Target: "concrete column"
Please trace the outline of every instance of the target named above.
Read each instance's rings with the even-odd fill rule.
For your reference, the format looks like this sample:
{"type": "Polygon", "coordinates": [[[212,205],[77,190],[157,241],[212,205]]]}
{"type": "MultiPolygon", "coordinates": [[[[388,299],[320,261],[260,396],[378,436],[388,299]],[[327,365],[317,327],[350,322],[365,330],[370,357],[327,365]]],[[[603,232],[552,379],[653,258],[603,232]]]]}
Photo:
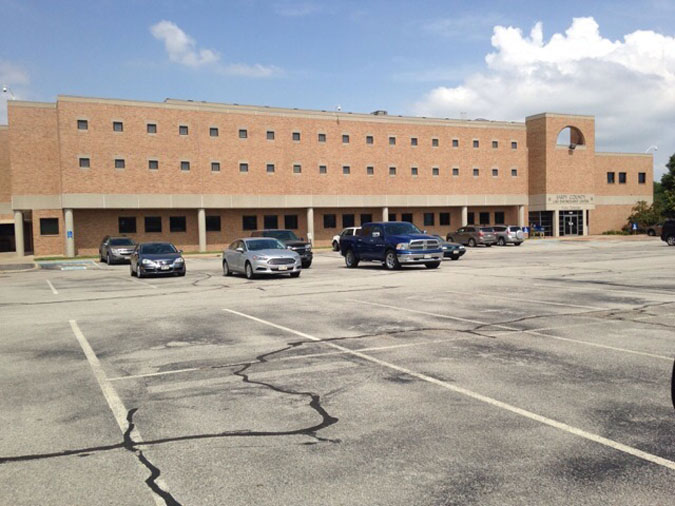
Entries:
{"type": "Polygon", "coordinates": [[[589,235],[590,214],[590,210],[584,210],[582,214],[583,218],[583,235],[585,236],[589,235]]]}
{"type": "Polygon", "coordinates": [[[467,225],[468,223],[468,207],[466,206],[462,206],[461,213],[461,226],[463,227],[467,225]]]}
{"type": "Polygon", "coordinates": [[[25,256],[24,245],[24,238],[23,215],[23,211],[14,211],[14,222],[15,238],[16,248],[15,248],[17,256],[25,256]]]}
{"type": "Polygon", "coordinates": [[[525,213],[525,206],[520,205],[522,206],[518,206],[518,224],[521,228],[526,226],[524,211],[525,213]]]}
{"type": "Polygon", "coordinates": [[[559,223],[559,210],[554,210],[553,213],[553,224],[552,222],[553,228],[553,235],[554,237],[558,237],[560,236],[559,223]]]}
{"type": "Polygon", "coordinates": [[[307,239],[313,246],[314,242],[314,211],[311,207],[307,209],[307,239]]]}
{"type": "Polygon", "coordinates": [[[198,211],[198,228],[199,252],[205,252],[207,244],[206,243],[206,222],[205,209],[201,208],[198,211]]]}
{"type": "Polygon", "coordinates": [[[389,215],[389,211],[388,207],[383,207],[382,210],[382,221],[384,222],[388,222],[389,215]]]}
{"type": "Polygon", "coordinates": [[[74,223],[73,214],[73,209],[64,209],[65,235],[65,249],[66,257],[71,258],[75,256],[74,223]]]}

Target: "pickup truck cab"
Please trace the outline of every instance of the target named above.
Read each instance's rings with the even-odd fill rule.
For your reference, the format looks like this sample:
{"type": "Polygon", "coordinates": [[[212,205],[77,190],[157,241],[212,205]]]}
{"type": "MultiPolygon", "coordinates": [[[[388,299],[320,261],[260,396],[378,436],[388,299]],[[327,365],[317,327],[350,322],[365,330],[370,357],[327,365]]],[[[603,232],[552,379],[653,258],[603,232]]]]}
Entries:
{"type": "Polygon", "coordinates": [[[441,263],[443,256],[443,250],[439,240],[433,236],[425,234],[410,222],[371,222],[363,225],[356,235],[341,238],[340,245],[340,250],[348,268],[357,267],[360,261],[369,261],[382,262],[388,270],[399,269],[402,265],[415,264],[423,264],[428,268],[437,268],[441,263]]]}

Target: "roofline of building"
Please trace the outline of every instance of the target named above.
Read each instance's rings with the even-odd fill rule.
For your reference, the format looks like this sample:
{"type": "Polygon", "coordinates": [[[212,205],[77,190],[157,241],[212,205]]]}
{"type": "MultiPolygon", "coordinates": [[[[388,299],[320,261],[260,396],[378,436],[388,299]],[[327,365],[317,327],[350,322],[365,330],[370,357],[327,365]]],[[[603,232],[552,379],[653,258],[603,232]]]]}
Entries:
{"type": "Polygon", "coordinates": [[[595,119],[595,116],[591,115],[573,114],[558,113],[549,112],[539,113],[534,115],[526,116],[525,121],[536,119],[549,117],[550,118],[575,118],[587,120],[590,119],[595,119]]]}
{"type": "Polygon", "coordinates": [[[136,100],[58,95],[57,102],[73,102],[96,103],[137,107],[141,106],[171,109],[216,112],[226,112],[238,114],[248,114],[299,117],[318,119],[340,120],[395,123],[407,123],[443,126],[454,126],[476,128],[500,128],[525,130],[525,122],[515,122],[484,120],[466,120],[446,118],[434,118],[383,114],[379,115],[364,113],[356,113],[340,111],[319,110],[233,104],[186,100],[168,98],[162,102],[156,102],[136,100]]]}
{"type": "Polygon", "coordinates": [[[11,100],[7,102],[8,110],[10,106],[12,107],[21,107],[44,108],[56,108],[57,104],[56,102],[40,102],[36,101],[16,100],[11,100]]]}
{"type": "Polygon", "coordinates": [[[653,153],[641,153],[619,152],[597,152],[596,150],[595,155],[602,156],[619,156],[642,157],[646,157],[653,158],[653,153]]]}

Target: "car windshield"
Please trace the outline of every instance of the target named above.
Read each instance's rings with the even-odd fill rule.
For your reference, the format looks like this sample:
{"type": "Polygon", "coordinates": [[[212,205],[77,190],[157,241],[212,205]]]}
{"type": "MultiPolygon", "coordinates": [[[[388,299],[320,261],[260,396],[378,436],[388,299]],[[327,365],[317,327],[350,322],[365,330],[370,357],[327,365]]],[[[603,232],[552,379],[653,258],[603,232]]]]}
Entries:
{"type": "Polygon", "coordinates": [[[141,246],[140,252],[143,254],[160,254],[177,253],[176,248],[172,244],[168,243],[154,243],[150,244],[146,244],[141,246]]]}
{"type": "Polygon", "coordinates": [[[131,240],[126,238],[120,238],[116,239],[111,239],[109,243],[112,246],[133,246],[134,244],[135,243],[131,240]]]}
{"type": "Polygon", "coordinates": [[[256,251],[270,249],[285,249],[284,245],[274,238],[264,239],[250,240],[246,242],[248,247],[249,251],[256,251]]]}
{"type": "Polygon", "coordinates": [[[388,223],[384,224],[384,230],[387,235],[393,235],[416,234],[420,234],[421,232],[414,224],[405,222],[395,222],[393,223],[388,223]]]}
{"type": "Polygon", "coordinates": [[[269,231],[263,231],[264,237],[271,237],[282,240],[298,240],[297,236],[291,231],[283,230],[277,230],[269,231]]]}

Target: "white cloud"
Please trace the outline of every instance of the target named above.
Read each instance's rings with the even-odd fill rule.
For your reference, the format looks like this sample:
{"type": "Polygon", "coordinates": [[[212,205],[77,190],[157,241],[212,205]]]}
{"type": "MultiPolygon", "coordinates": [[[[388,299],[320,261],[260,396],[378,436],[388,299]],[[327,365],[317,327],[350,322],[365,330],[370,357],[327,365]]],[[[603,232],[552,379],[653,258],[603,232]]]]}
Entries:
{"type": "Polygon", "coordinates": [[[0,91],[0,124],[7,124],[7,101],[11,99],[21,99],[25,91],[25,87],[30,84],[30,80],[28,72],[20,66],[11,62],[4,60],[0,60],[0,87],[7,87],[9,91],[5,92],[0,91]]]}
{"type": "Polygon", "coordinates": [[[313,2],[303,1],[305,2],[287,1],[276,3],[275,8],[276,13],[285,17],[303,17],[317,12],[320,10],[320,6],[313,2]]]}
{"type": "Polygon", "coordinates": [[[194,68],[202,67],[209,68],[224,75],[251,77],[272,77],[282,74],[280,67],[257,64],[244,64],[240,63],[230,64],[222,63],[219,53],[211,49],[198,49],[196,41],[173,22],[163,20],[150,27],[150,31],[156,39],[163,41],[170,61],[194,68]]]}
{"type": "Polygon", "coordinates": [[[464,111],[471,117],[486,117],[492,119],[521,121],[528,115],[546,111],[569,113],[592,114],[596,116],[596,143],[598,150],[609,150],[642,152],[654,143],[659,146],[655,166],[660,169],[669,155],[675,151],[675,38],[650,31],[638,31],[625,35],[623,40],[613,41],[601,36],[598,25],[593,18],[575,18],[564,34],[556,33],[546,42],[541,22],[536,23],[527,37],[519,28],[495,26],[491,41],[495,51],[485,56],[486,70],[468,76],[460,85],[453,87],[437,87],[412,106],[415,114],[427,116],[457,117],[464,111]]]}

